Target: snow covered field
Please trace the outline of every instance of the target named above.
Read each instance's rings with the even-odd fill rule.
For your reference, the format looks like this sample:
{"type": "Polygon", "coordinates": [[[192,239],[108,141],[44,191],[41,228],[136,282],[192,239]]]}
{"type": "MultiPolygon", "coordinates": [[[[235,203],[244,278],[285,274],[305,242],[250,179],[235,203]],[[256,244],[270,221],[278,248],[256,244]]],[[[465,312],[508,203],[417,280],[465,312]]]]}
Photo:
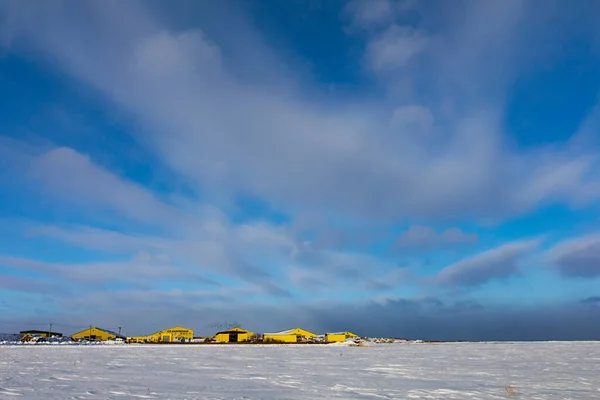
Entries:
{"type": "Polygon", "coordinates": [[[260,346],[256,345],[146,345],[70,346],[58,345],[0,346],[0,398],[57,399],[349,399],[508,399],[511,385],[519,399],[600,399],[600,342],[563,342],[559,343],[538,343],[386,344],[358,347],[323,345],[260,346]]]}

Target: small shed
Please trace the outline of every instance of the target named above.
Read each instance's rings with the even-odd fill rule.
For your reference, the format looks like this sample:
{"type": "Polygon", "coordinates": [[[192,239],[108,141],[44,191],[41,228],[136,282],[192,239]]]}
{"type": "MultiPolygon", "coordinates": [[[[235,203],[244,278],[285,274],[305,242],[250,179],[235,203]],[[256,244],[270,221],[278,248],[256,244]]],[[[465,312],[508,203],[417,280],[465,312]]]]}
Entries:
{"type": "Polygon", "coordinates": [[[343,332],[341,333],[326,333],[325,338],[327,343],[344,342],[346,341],[346,336],[343,332]]]}
{"type": "Polygon", "coordinates": [[[345,342],[347,340],[351,338],[356,338],[359,336],[351,332],[337,332],[335,333],[326,333],[325,338],[327,343],[341,342],[345,342]]]}

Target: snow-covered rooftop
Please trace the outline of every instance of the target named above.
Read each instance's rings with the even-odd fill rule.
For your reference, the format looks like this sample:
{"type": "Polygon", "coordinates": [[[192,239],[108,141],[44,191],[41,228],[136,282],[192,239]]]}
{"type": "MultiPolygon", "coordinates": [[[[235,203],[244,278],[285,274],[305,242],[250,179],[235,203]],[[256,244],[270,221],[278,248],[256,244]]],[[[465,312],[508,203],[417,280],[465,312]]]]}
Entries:
{"type": "Polygon", "coordinates": [[[264,335],[289,335],[294,334],[294,330],[293,329],[290,329],[286,330],[277,332],[269,333],[264,333],[264,335]]]}

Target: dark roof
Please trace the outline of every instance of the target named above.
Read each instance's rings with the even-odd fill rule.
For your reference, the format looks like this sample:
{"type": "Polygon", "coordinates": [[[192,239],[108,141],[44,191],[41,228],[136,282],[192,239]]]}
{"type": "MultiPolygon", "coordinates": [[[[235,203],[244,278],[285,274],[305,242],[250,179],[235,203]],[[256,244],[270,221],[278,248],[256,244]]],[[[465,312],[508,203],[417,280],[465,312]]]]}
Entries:
{"type": "Polygon", "coordinates": [[[247,333],[251,334],[252,332],[249,331],[242,328],[232,328],[232,329],[224,331],[217,332],[215,335],[224,334],[242,334],[247,333]]]}
{"type": "Polygon", "coordinates": [[[48,331],[38,330],[24,330],[26,331],[22,331],[18,332],[22,335],[29,334],[37,335],[35,334],[44,335],[48,335],[52,334],[54,336],[63,336],[63,334],[62,333],[51,331],[53,332],[48,331]]]}
{"type": "Polygon", "coordinates": [[[108,333],[113,335],[119,338],[121,338],[125,339],[126,337],[118,333],[111,330],[101,328],[97,327],[93,327],[96,329],[101,330],[108,333]]]}

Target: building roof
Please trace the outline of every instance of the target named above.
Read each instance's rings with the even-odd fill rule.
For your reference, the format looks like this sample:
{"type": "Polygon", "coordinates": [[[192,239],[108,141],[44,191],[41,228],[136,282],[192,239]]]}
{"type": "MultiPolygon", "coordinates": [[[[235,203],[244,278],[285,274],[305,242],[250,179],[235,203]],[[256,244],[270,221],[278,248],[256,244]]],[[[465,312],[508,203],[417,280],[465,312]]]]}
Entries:
{"type": "Polygon", "coordinates": [[[184,331],[182,330],[189,331],[193,331],[192,329],[179,326],[175,326],[175,327],[166,328],[166,329],[159,331],[156,332],[149,336],[156,335],[170,331],[176,330],[179,331],[184,331]]]}
{"type": "MultiPolygon", "coordinates": [[[[125,336],[111,330],[106,329],[97,327],[91,327],[91,329],[99,330],[110,334],[115,336],[116,337],[124,339],[126,339],[126,337],[125,336]]],[[[85,332],[90,330],[90,328],[87,328],[77,333],[74,334],[82,333],[86,333],[85,332]]]]}
{"type": "Polygon", "coordinates": [[[351,332],[345,331],[347,332],[334,332],[326,333],[326,335],[342,335],[354,337],[358,337],[359,336],[351,332]]]}
{"type": "Polygon", "coordinates": [[[283,331],[271,333],[264,333],[263,335],[277,336],[281,336],[290,335],[296,336],[297,335],[289,330],[285,331],[283,331]]]}
{"type": "Polygon", "coordinates": [[[108,333],[113,335],[117,337],[124,338],[125,338],[125,336],[111,330],[95,327],[94,328],[108,333]]]}
{"type": "Polygon", "coordinates": [[[249,331],[239,327],[235,327],[231,329],[225,331],[217,332],[216,335],[221,334],[240,333],[247,333],[251,334],[253,333],[249,331]]]}
{"type": "Polygon", "coordinates": [[[50,334],[54,336],[63,336],[63,334],[62,333],[51,331],[53,332],[48,331],[38,330],[24,330],[26,331],[22,331],[18,332],[22,335],[29,334],[34,334],[32,335],[39,334],[50,335],[50,334]]]}
{"type": "Polygon", "coordinates": [[[299,328],[293,328],[291,329],[285,330],[277,332],[271,333],[265,333],[265,335],[298,335],[307,334],[307,336],[317,336],[317,335],[309,331],[299,328]]]}
{"type": "Polygon", "coordinates": [[[266,335],[291,335],[295,333],[292,333],[292,330],[286,330],[282,331],[269,333],[263,333],[266,335]]]}

